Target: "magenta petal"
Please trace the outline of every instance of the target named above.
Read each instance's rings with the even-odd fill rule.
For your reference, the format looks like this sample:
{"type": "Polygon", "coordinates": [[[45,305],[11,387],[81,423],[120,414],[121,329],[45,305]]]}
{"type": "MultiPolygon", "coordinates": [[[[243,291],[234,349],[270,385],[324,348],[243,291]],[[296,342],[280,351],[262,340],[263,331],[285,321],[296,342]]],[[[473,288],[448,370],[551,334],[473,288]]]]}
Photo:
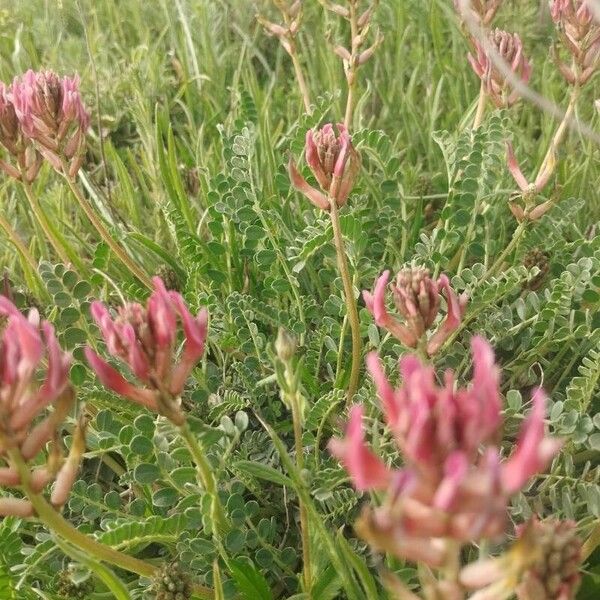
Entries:
{"type": "Polygon", "coordinates": [[[345,126],[341,123],[337,125],[339,135],[338,139],[341,145],[337,159],[334,166],[333,173],[336,177],[343,177],[345,170],[346,164],[349,158],[349,154],[351,147],[351,138],[345,126]]]}
{"type": "Polygon", "coordinates": [[[88,362],[97,375],[102,384],[109,389],[153,411],[157,411],[158,407],[153,393],[149,390],[137,388],[127,381],[120,373],[101,358],[89,347],[86,347],[84,351],[88,362]]]}
{"type": "Polygon", "coordinates": [[[539,387],[533,394],[533,407],[521,429],[517,443],[516,449],[503,466],[502,473],[502,480],[504,488],[508,493],[514,493],[522,488],[532,476],[542,471],[559,450],[562,444],[561,440],[545,436],[545,425],[544,421],[546,397],[544,392],[539,387]]]}
{"type": "Polygon", "coordinates": [[[206,309],[202,309],[195,318],[190,313],[181,295],[176,292],[170,292],[171,298],[179,315],[181,318],[186,339],[184,346],[185,359],[191,362],[197,362],[201,357],[203,353],[207,334],[208,324],[208,313],[206,309]]]}
{"type": "Polygon", "coordinates": [[[457,330],[462,319],[465,301],[459,299],[452,288],[446,275],[442,274],[438,280],[438,284],[444,295],[447,303],[447,316],[436,332],[431,338],[427,346],[427,351],[430,356],[436,353],[453,332],[457,330]]]}
{"type": "Polygon", "coordinates": [[[357,490],[364,491],[378,489],[385,489],[390,481],[391,472],[385,465],[365,444],[362,423],[363,410],[361,406],[355,404],[351,409],[344,439],[333,438],[329,444],[330,452],[341,461],[348,472],[357,490]]]}
{"type": "Polygon", "coordinates": [[[289,160],[288,169],[291,182],[294,187],[308,198],[316,207],[329,212],[330,207],[328,198],[321,192],[315,188],[309,185],[307,181],[302,176],[297,169],[291,158],[289,160]]]}
{"type": "Polygon", "coordinates": [[[522,172],[516,159],[512,145],[510,142],[507,142],[507,165],[510,172],[521,191],[525,192],[529,188],[529,184],[522,172]]]}
{"type": "Polygon", "coordinates": [[[490,345],[483,337],[476,336],[471,339],[474,367],[473,384],[469,392],[470,397],[474,400],[481,415],[481,436],[484,438],[496,431],[501,421],[501,400],[499,388],[500,378],[499,370],[495,364],[493,351],[490,345]]]}
{"type": "Polygon", "coordinates": [[[391,320],[385,305],[385,297],[386,289],[390,274],[390,270],[385,270],[376,281],[372,295],[369,291],[363,291],[363,297],[366,306],[369,311],[372,314],[376,324],[380,327],[386,327],[391,320]]]}
{"type": "Polygon", "coordinates": [[[378,395],[381,401],[388,425],[393,429],[399,417],[400,407],[393,388],[389,383],[383,370],[379,357],[376,352],[370,352],[366,359],[367,367],[377,389],[378,395]]]}
{"type": "Polygon", "coordinates": [[[152,279],[155,289],[148,301],[148,318],[151,323],[153,333],[158,345],[164,348],[170,347],[175,342],[177,324],[175,312],[172,307],[172,300],[162,280],[158,276],[152,279]]]}

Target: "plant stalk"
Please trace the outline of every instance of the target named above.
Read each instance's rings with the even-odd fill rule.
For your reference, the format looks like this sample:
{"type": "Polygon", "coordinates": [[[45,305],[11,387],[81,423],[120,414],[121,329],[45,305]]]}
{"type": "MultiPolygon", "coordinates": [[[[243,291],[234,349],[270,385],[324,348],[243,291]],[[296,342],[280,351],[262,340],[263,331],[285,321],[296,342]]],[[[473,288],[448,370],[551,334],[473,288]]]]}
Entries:
{"type": "Polygon", "coordinates": [[[50,505],[42,495],[32,491],[30,484],[30,471],[17,449],[9,452],[11,461],[18,470],[22,484],[22,489],[33,506],[38,517],[45,525],[69,543],[101,561],[106,562],[144,577],[152,578],[158,569],[149,563],[130,556],[101,543],[82,533],[78,530],[50,505]]]}
{"type": "Polygon", "coordinates": [[[298,85],[303,101],[304,106],[306,113],[310,115],[312,112],[311,107],[310,94],[308,88],[297,53],[295,43],[292,47],[293,51],[289,53],[292,63],[298,85]]]}
{"type": "Polygon", "coordinates": [[[218,490],[216,481],[211,466],[206,458],[201,444],[187,422],[177,429],[184,440],[195,462],[200,482],[205,491],[212,497],[214,518],[216,522],[216,530],[221,534],[228,531],[230,527],[225,511],[218,495],[218,490]]]}
{"type": "Polygon", "coordinates": [[[358,19],[356,3],[353,1],[349,2],[351,37],[351,56],[346,75],[348,86],[348,93],[346,103],[344,122],[345,127],[349,130],[352,121],[354,106],[354,95],[356,84],[356,74],[357,46],[356,41],[358,37],[358,19]]]}
{"type": "Polygon", "coordinates": [[[350,378],[347,393],[347,402],[351,402],[357,389],[360,371],[361,353],[361,343],[360,325],[357,304],[354,294],[354,290],[351,276],[350,276],[346,251],[341,230],[338,207],[335,199],[330,196],[330,215],[333,231],[334,243],[336,251],[339,272],[343,283],[348,319],[350,324],[352,339],[352,362],[350,378]]]}
{"type": "Polygon", "coordinates": [[[65,264],[72,264],[72,261],[55,234],[42,209],[29,183],[28,184],[23,177],[21,183],[33,213],[42,229],[45,236],[52,246],[60,259],[65,264]]]}
{"type": "MultiPolygon", "coordinates": [[[[302,420],[299,395],[293,383],[295,378],[291,372],[287,363],[285,368],[287,381],[290,386],[294,386],[292,390],[288,393],[288,398],[292,413],[296,460],[297,469],[301,473],[304,468],[304,463],[302,435],[302,420]]],[[[308,523],[308,513],[302,497],[299,497],[299,505],[303,562],[303,575],[305,591],[311,597],[312,576],[311,563],[310,540],[310,533],[308,523]]]]}
{"type": "MultiPolygon", "coordinates": [[[[142,269],[130,258],[119,244],[115,241],[98,216],[97,216],[74,179],[63,173],[63,175],[68,185],[78,203],[100,236],[113,252],[136,278],[147,287],[151,288],[152,284],[150,279],[142,269]]],[[[63,172],[67,172],[67,166],[63,172]]]]}

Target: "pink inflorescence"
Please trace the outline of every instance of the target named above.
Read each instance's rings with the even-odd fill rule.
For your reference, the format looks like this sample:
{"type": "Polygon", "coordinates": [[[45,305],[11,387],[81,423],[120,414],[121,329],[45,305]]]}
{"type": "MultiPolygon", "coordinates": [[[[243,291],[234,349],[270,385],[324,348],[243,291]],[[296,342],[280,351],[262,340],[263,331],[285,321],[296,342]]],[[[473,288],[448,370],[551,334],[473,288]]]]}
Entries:
{"type": "MultiPolygon", "coordinates": [[[[56,438],[64,419],[74,404],[75,396],[69,381],[70,355],[60,349],[52,325],[46,321],[40,321],[37,311],[33,309],[27,317],[20,313],[8,298],[0,296],[0,387],[0,458],[7,466],[0,467],[0,486],[17,487],[23,483],[17,467],[12,461],[12,453],[17,452],[25,463],[34,459],[47,443],[56,438]],[[43,416],[50,406],[53,410],[43,416]]],[[[31,473],[29,484],[34,491],[39,492],[57,476],[63,479],[60,469],[60,460],[53,465],[39,466],[31,473]]],[[[9,497],[0,499],[0,515],[15,514],[23,516],[32,509],[27,501],[9,497]]],[[[74,480],[69,479],[66,488],[70,489],[74,480]]],[[[64,501],[61,494],[61,501],[55,498],[57,505],[64,501]]]]}
{"type": "Polygon", "coordinates": [[[59,77],[56,73],[46,70],[36,72],[29,70],[24,74],[14,79],[11,87],[0,84],[0,142],[16,160],[17,165],[5,163],[2,167],[12,176],[21,179],[24,172],[27,181],[33,181],[41,163],[39,159],[40,154],[59,172],[67,171],[70,176],[74,176],[80,168],[85,150],[85,138],[90,122],[89,115],[84,106],[79,89],[79,77],[59,77]]]}
{"type": "Polygon", "coordinates": [[[519,97],[519,93],[503,71],[501,65],[522,83],[526,85],[531,75],[531,65],[524,54],[522,42],[518,34],[512,34],[499,29],[495,29],[489,33],[485,42],[477,40],[475,42],[476,55],[469,54],[468,59],[473,69],[481,80],[487,95],[497,107],[508,107],[514,104],[519,97]]]}
{"type": "Polygon", "coordinates": [[[590,0],[549,0],[552,18],[558,27],[564,46],[569,53],[571,59],[564,63],[555,52],[555,57],[559,70],[570,85],[583,85],[589,81],[598,68],[600,57],[600,15],[597,5],[594,9],[590,0]]]}
{"type": "Polygon", "coordinates": [[[90,348],[86,348],[86,357],[101,381],[106,387],[135,402],[165,416],[178,425],[182,425],[186,418],[180,407],[180,397],[186,381],[194,367],[203,355],[208,325],[208,312],[203,308],[195,318],[189,311],[181,295],[173,291],[168,291],[159,277],[154,277],[154,289],[145,307],[136,303],[128,303],[118,309],[117,315],[114,319],[105,305],[95,301],[91,308],[92,315],[100,329],[110,354],[127,365],[140,385],[131,383],[90,348]],[[182,354],[179,361],[175,361],[175,347],[178,331],[177,318],[181,321],[185,337],[182,354]]]}
{"type": "Polygon", "coordinates": [[[474,366],[472,386],[455,389],[454,374],[448,370],[442,387],[437,385],[433,367],[423,364],[414,355],[403,358],[399,366],[404,383],[395,390],[388,381],[376,353],[368,355],[367,365],[375,383],[386,421],[405,462],[403,469],[391,469],[366,445],[362,428],[362,407],[354,406],[351,411],[345,437],[330,441],[331,452],[342,462],[357,489],[385,491],[385,499],[380,507],[366,509],[357,526],[361,535],[375,547],[409,559],[439,567],[446,560],[444,538],[465,542],[501,535],[506,527],[508,502],[511,496],[522,488],[532,476],[544,469],[560,447],[560,440],[546,436],[544,423],[545,395],[540,389],[533,394],[533,409],[522,427],[514,452],[504,461],[499,446],[502,422],[499,383],[500,376],[490,345],[482,337],[472,339],[474,366]]]}
{"type": "Polygon", "coordinates": [[[319,185],[320,190],[308,184],[299,172],[291,158],[288,165],[290,178],[293,186],[307,197],[318,208],[328,211],[330,207],[330,198],[334,199],[339,208],[346,203],[355,181],[360,162],[358,154],[352,145],[351,138],[344,124],[337,124],[338,135],[336,135],[333,125],[327,124],[318,130],[311,129],[306,132],[305,155],[306,161],[319,185]]]}
{"type": "Polygon", "coordinates": [[[395,282],[390,285],[395,306],[398,312],[403,318],[403,322],[389,313],[386,307],[386,298],[390,273],[386,271],[376,280],[373,292],[363,291],[363,296],[367,308],[372,314],[377,325],[386,329],[406,346],[416,348],[421,340],[425,340],[427,354],[433,355],[459,326],[466,307],[467,299],[465,295],[458,297],[452,288],[446,275],[441,275],[437,280],[432,279],[428,270],[421,267],[410,267],[401,270],[397,275],[395,282]],[[446,317],[429,340],[424,337],[433,324],[440,310],[441,294],[445,297],[447,305],[446,317]]]}

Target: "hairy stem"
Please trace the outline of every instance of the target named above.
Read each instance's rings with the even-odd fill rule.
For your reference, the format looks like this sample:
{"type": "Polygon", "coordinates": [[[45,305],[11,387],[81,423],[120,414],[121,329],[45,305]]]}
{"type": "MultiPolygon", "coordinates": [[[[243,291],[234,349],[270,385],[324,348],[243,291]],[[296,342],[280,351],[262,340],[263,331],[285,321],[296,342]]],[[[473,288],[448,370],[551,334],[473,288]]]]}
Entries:
{"type": "Polygon", "coordinates": [[[31,286],[37,284],[38,292],[48,298],[50,297],[45,289],[45,284],[38,274],[38,267],[33,257],[27,247],[7,220],[0,213],[0,226],[5,232],[8,238],[13,244],[24,261],[23,268],[27,278],[31,277],[31,286]]]}
{"type": "MultiPolygon", "coordinates": [[[[68,175],[64,175],[66,181],[78,203],[100,236],[119,259],[138,280],[148,288],[152,287],[150,279],[147,275],[126,253],[121,246],[115,241],[98,216],[97,216],[74,179],[68,175]]],[[[64,172],[68,170],[65,165],[64,172]]]]}
{"type": "Polygon", "coordinates": [[[518,225],[513,234],[512,239],[496,260],[487,270],[479,281],[480,284],[496,273],[502,266],[507,257],[517,245],[527,228],[527,221],[525,220],[518,225]]]}
{"type": "MultiPolygon", "coordinates": [[[[303,574],[305,590],[310,598],[310,592],[312,581],[310,543],[310,535],[308,523],[308,515],[307,510],[302,498],[299,498],[299,507],[302,545],[303,561],[303,574]]],[[[302,422],[300,400],[297,390],[294,389],[288,393],[288,397],[292,413],[296,460],[296,465],[299,472],[303,472],[304,462],[302,436],[302,422]]],[[[293,375],[289,370],[288,365],[286,365],[286,378],[291,385],[294,379],[293,375]]]]}
{"type": "Polygon", "coordinates": [[[21,182],[26,196],[32,210],[46,238],[51,244],[61,261],[66,264],[70,264],[73,262],[60,242],[42,209],[29,183],[27,183],[24,178],[21,182]]]}
{"type": "Polygon", "coordinates": [[[101,561],[106,562],[142,576],[150,578],[156,573],[157,569],[154,565],[125,554],[101,543],[80,532],[49,504],[45,498],[40,494],[33,492],[30,483],[30,473],[28,468],[20,454],[16,449],[9,452],[11,461],[17,469],[21,478],[22,488],[24,492],[33,506],[38,517],[47,527],[69,543],[101,561]]]}
{"type": "Polygon", "coordinates": [[[295,44],[292,47],[292,52],[289,53],[293,66],[297,82],[303,101],[304,106],[306,113],[310,115],[312,113],[311,106],[310,95],[306,81],[302,69],[296,49],[295,44]]]}
{"type": "Polygon", "coordinates": [[[351,37],[351,56],[346,75],[348,86],[348,93],[347,97],[344,121],[344,125],[349,129],[352,121],[354,106],[354,95],[356,84],[356,68],[357,54],[358,20],[357,7],[355,1],[349,1],[351,37]]]}
{"type": "Polygon", "coordinates": [[[354,294],[352,279],[349,272],[348,262],[340,224],[338,208],[336,201],[333,197],[330,197],[330,216],[332,225],[339,272],[342,279],[348,318],[350,324],[352,339],[352,362],[350,378],[347,393],[347,399],[349,404],[351,402],[357,389],[360,371],[361,351],[361,344],[360,325],[356,300],[354,294]]]}
{"type": "Polygon", "coordinates": [[[194,433],[186,422],[178,428],[180,434],[184,440],[195,462],[200,482],[205,491],[211,496],[213,505],[213,517],[216,523],[216,530],[221,534],[228,531],[230,527],[228,521],[226,514],[219,497],[216,480],[211,467],[205,455],[204,449],[194,433]]]}

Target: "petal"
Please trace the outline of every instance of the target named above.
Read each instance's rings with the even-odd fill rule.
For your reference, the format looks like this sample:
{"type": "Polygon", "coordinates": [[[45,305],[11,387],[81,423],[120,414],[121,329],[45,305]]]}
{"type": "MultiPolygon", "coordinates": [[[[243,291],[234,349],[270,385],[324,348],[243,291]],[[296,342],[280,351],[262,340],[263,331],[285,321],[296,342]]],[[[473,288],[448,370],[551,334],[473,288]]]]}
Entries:
{"type": "Polygon", "coordinates": [[[136,387],[126,380],[120,373],[101,358],[89,347],[86,347],[84,351],[88,362],[97,375],[102,384],[109,389],[151,410],[156,412],[158,408],[154,395],[150,390],[136,387]]]}
{"type": "Polygon", "coordinates": [[[533,407],[521,429],[515,451],[502,467],[502,481],[504,489],[509,493],[514,493],[521,489],[532,476],[542,471],[559,450],[562,444],[561,439],[545,437],[545,425],[544,421],[545,413],[546,395],[539,387],[533,394],[533,407]]]}
{"type": "Polygon", "coordinates": [[[208,323],[208,313],[206,309],[201,309],[195,319],[191,314],[181,295],[176,292],[170,292],[170,295],[177,312],[181,318],[186,339],[184,346],[184,353],[186,360],[196,363],[200,359],[203,354],[207,335],[208,323]]]}
{"type": "Polygon", "coordinates": [[[376,352],[370,352],[366,359],[367,368],[375,384],[385,415],[387,424],[393,429],[398,421],[399,415],[401,409],[395,391],[386,378],[380,359],[376,352]]]}
{"type": "Polygon", "coordinates": [[[318,208],[322,210],[329,211],[330,209],[329,201],[325,194],[311,186],[307,182],[298,171],[291,157],[288,166],[288,170],[291,182],[294,188],[303,194],[318,208]]]}
{"type": "Polygon", "coordinates": [[[433,499],[433,507],[446,511],[450,509],[454,502],[457,496],[459,488],[468,472],[469,462],[463,452],[458,451],[451,454],[448,457],[444,466],[444,477],[437,489],[433,499]]]}
{"type": "Polygon", "coordinates": [[[349,420],[347,425],[344,439],[334,438],[329,442],[329,450],[343,465],[348,472],[357,490],[364,491],[376,489],[385,489],[390,481],[391,472],[386,466],[365,444],[362,423],[363,411],[361,406],[355,405],[351,408],[349,420]]]}
{"type": "Polygon", "coordinates": [[[427,346],[427,351],[430,356],[436,353],[453,332],[457,330],[461,322],[466,303],[466,297],[459,299],[452,288],[446,275],[442,274],[438,280],[438,284],[442,291],[447,303],[447,316],[436,332],[431,338],[427,346]]]}
{"type": "Polygon", "coordinates": [[[501,422],[501,411],[502,407],[499,387],[500,381],[500,371],[495,364],[494,355],[491,345],[482,336],[474,336],[471,341],[474,367],[473,376],[473,383],[469,393],[470,398],[476,403],[481,417],[479,425],[482,429],[481,434],[482,440],[496,432],[501,422]]]}
{"type": "Polygon", "coordinates": [[[155,289],[148,300],[147,307],[148,319],[151,325],[153,335],[159,347],[164,348],[170,348],[174,342],[176,337],[177,325],[176,316],[172,306],[172,300],[162,280],[158,277],[153,277],[152,281],[155,289]]]}
{"type": "Polygon", "coordinates": [[[529,189],[529,184],[522,172],[517,161],[511,142],[507,142],[507,165],[510,172],[521,191],[525,192],[529,189]]]}

